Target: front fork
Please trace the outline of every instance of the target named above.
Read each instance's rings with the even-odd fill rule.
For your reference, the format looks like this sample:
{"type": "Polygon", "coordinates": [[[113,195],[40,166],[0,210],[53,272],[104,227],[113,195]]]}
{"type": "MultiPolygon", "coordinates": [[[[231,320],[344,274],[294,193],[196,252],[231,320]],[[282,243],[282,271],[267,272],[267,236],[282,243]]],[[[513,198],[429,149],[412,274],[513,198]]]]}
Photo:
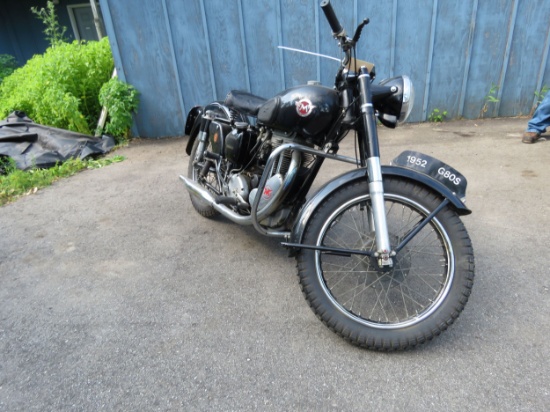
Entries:
{"type": "Polygon", "coordinates": [[[384,196],[383,180],[381,168],[379,148],[375,114],[372,102],[372,96],[370,86],[370,76],[366,68],[362,67],[361,72],[358,78],[360,89],[361,107],[360,107],[363,118],[362,125],[363,129],[359,131],[360,160],[362,167],[367,167],[369,183],[369,191],[371,202],[371,211],[374,224],[376,244],[376,251],[374,255],[377,258],[379,267],[392,267],[395,253],[391,248],[388,231],[386,218],[384,196]]]}

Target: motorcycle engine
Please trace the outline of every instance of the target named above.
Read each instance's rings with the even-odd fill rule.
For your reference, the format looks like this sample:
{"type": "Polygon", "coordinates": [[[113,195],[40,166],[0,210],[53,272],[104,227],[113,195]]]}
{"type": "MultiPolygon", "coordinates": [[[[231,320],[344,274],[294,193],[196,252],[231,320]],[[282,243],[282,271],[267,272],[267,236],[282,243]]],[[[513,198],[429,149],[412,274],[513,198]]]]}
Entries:
{"type": "Polygon", "coordinates": [[[225,154],[227,159],[232,165],[233,172],[228,174],[225,187],[226,196],[236,199],[239,205],[246,205],[250,208],[258,194],[259,181],[264,173],[268,173],[266,184],[261,194],[258,208],[259,212],[268,216],[261,221],[262,225],[270,227],[278,227],[285,221],[290,212],[290,208],[280,207],[286,197],[288,190],[295,181],[300,171],[304,171],[315,160],[314,156],[297,151],[285,150],[278,157],[270,170],[265,170],[266,163],[272,152],[283,144],[290,143],[298,143],[313,148],[313,143],[301,138],[295,133],[288,133],[273,131],[264,131],[258,135],[245,124],[236,123],[234,129],[225,136],[225,154]]]}
{"type": "MultiPolygon", "coordinates": [[[[314,156],[297,151],[285,150],[278,157],[275,161],[271,170],[263,170],[263,173],[268,173],[268,178],[260,199],[258,207],[260,211],[271,214],[261,222],[264,226],[275,227],[280,226],[286,219],[290,211],[290,207],[286,208],[280,207],[286,197],[288,190],[296,180],[302,167],[311,164],[314,160],[314,156]]],[[[271,153],[280,146],[286,143],[297,143],[312,146],[295,135],[273,132],[272,136],[268,143],[264,145],[258,155],[259,163],[265,162],[271,153]]],[[[258,190],[255,186],[250,192],[249,197],[250,204],[252,204],[258,194],[258,190]]]]}

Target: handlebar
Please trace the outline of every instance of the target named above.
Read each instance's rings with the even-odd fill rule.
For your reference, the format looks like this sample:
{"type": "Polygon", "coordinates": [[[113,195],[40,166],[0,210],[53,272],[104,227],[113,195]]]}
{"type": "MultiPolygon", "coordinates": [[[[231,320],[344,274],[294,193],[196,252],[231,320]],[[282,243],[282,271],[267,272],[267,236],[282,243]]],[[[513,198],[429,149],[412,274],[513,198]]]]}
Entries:
{"type": "Polygon", "coordinates": [[[364,19],[358,26],[352,39],[346,38],[346,33],[339,21],[329,0],[323,0],[320,5],[332,30],[333,34],[335,38],[339,39],[341,45],[344,50],[348,50],[355,46],[361,35],[363,29],[365,25],[369,24],[369,19],[364,19]]]}
{"type": "MultiPolygon", "coordinates": [[[[361,35],[363,29],[369,22],[368,18],[363,20],[356,29],[353,38],[348,38],[345,31],[341,25],[330,3],[330,0],[323,0],[320,5],[331,28],[334,36],[339,42],[342,49],[345,53],[345,57],[342,61],[341,71],[345,66],[350,65],[352,52],[361,35]]],[[[374,77],[373,66],[369,70],[372,80],[374,77]]],[[[357,64],[357,59],[354,63],[357,64]]],[[[368,64],[367,62],[361,62],[363,63],[368,64]]]]}
{"type": "Polygon", "coordinates": [[[343,35],[345,36],[345,33],[342,34],[343,29],[330,3],[330,0],[323,0],[320,5],[331,28],[334,36],[343,35]]]}

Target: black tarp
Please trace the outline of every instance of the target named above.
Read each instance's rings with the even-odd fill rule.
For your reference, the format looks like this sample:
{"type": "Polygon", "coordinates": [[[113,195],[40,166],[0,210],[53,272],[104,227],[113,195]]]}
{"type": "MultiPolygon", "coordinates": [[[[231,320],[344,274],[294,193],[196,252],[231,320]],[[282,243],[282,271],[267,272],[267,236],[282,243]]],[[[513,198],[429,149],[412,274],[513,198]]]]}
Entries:
{"type": "Polygon", "coordinates": [[[108,153],[116,144],[112,137],[105,135],[100,138],[56,128],[36,124],[22,112],[14,112],[0,122],[0,158],[4,156],[13,159],[18,169],[25,170],[35,167],[40,168],[47,168],[71,158],[78,158],[83,159],[89,156],[108,153]]]}

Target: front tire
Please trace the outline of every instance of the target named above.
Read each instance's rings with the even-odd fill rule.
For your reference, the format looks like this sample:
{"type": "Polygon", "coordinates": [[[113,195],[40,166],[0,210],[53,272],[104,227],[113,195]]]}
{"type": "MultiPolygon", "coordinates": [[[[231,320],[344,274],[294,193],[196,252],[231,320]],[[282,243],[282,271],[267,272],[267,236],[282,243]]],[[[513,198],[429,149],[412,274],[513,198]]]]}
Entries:
{"type": "MultiPolygon", "coordinates": [[[[317,316],[332,330],[355,345],[380,350],[403,350],[425,342],[447,329],[461,313],[470,295],[474,277],[474,258],[470,239],[464,226],[456,212],[449,206],[444,209],[409,242],[394,258],[393,268],[384,270],[379,269],[375,259],[359,255],[348,257],[302,248],[297,257],[300,284],[306,299],[317,316]]],[[[313,213],[304,234],[303,244],[375,251],[374,231],[369,215],[370,198],[366,180],[342,187],[329,196],[313,213]]],[[[413,182],[395,178],[384,178],[386,216],[391,245],[395,248],[411,229],[441,203],[441,197],[428,189],[413,182]]]]}

